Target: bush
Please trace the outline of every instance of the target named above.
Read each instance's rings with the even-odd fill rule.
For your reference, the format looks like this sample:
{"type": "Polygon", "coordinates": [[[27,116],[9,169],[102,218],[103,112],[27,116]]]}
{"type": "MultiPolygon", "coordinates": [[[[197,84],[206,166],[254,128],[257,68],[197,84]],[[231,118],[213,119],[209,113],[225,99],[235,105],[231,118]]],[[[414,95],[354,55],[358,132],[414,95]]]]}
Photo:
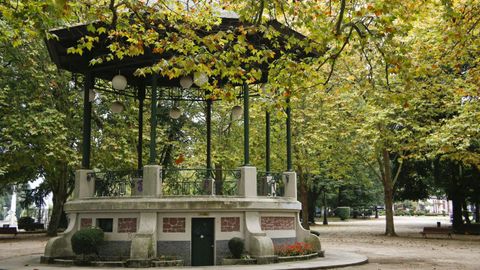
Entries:
{"type": "Polygon", "coordinates": [[[75,232],[71,239],[72,249],[76,255],[85,255],[94,253],[98,255],[97,247],[103,242],[104,237],[104,233],[101,229],[97,228],[85,228],[75,232]]]}
{"type": "Polygon", "coordinates": [[[33,218],[26,216],[28,217],[23,217],[19,218],[18,223],[18,228],[20,229],[24,229],[27,231],[31,231],[35,230],[35,228],[34,223],[35,223],[33,218]]]}
{"type": "Polygon", "coordinates": [[[236,237],[235,237],[231,239],[230,239],[228,243],[229,250],[233,257],[237,259],[241,258],[244,248],[244,240],[240,238],[236,237]]]}
{"type": "Polygon", "coordinates": [[[350,216],[350,207],[338,207],[336,210],[336,214],[341,220],[345,220],[349,218],[350,216]]]}

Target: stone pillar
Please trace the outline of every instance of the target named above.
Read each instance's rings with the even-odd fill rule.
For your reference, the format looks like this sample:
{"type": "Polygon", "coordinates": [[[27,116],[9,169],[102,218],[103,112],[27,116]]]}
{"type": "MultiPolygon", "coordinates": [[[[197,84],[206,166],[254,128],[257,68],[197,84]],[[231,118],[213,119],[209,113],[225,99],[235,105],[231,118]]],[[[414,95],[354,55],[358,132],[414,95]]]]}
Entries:
{"type": "Polygon", "coordinates": [[[240,168],[241,176],[238,187],[238,194],[239,196],[248,197],[256,197],[257,195],[257,172],[256,167],[250,166],[244,166],[240,168]]]}
{"type": "Polygon", "coordinates": [[[257,264],[263,264],[272,263],[276,260],[276,256],[274,254],[274,247],[272,239],[267,236],[265,232],[261,230],[261,218],[258,212],[246,212],[245,215],[245,248],[249,253],[253,257],[257,259],[257,264]]]}
{"type": "Polygon", "coordinates": [[[297,177],[296,172],[292,171],[288,171],[290,172],[284,172],[283,175],[283,180],[285,187],[285,197],[295,198],[296,200],[297,196],[297,177]]]}
{"type": "Polygon", "coordinates": [[[320,257],[324,257],[324,250],[321,249],[321,245],[320,238],[317,236],[311,233],[310,230],[305,230],[302,226],[299,215],[297,212],[295,219],[296,219],[296,241],[299,242],[304,242],[310,244],[318,253],[320,257]]]}
{"type": "Polygon", "coordinates": [[[80,199],[84,198],[93,197],[94,196],[95,188],[95,181],[94,177],[90,177],[88,174],[93,172],[92,170],[82,169],[78,170],[76,170],[75,175],[75,182],[74,199],[80,199]]]}
{"type": "Polygon", "coordinates": [[[157,213],[140,213],[139,230],[134,236],[131,243],[130,258],[127,262],[127,267],[146,267],[150,265],[150,260],[157,256],[157,230],[156,232],[157,224],[157,213]]]}
{"type": "Polygon", "coordinates": [[[143,180],[142,185],[141,192],[137,191],[135,195],[144,196],[152,196],[156,197],[158,196],[162,196],[162,167],[158,165],[146,165],[143,169],[143,180]]]}
{"type": "Polygon", "coordinates": [[[58,236],[49,239],[45,247],[44,256],[41,257],[41,263],[53,263],[54,259],[57,258],[68,257],[75,256],[71,246],[71,238],[76,231],[78,226],[77,222],[78,218],[76,213],[68,213],[69,221],[68,227],[63,233],[58,236]]]}

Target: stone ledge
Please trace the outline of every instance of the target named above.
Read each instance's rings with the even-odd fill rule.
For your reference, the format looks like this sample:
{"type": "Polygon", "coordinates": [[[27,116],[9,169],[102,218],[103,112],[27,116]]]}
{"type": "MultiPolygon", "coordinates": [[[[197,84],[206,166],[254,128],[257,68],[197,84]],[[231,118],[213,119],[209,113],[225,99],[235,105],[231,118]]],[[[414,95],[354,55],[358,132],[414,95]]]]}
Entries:
{"type": "Polygon", "coordinates": [[[257,260],[252,258],[246,259],[225,258],[224,258],[222,260],[222,265],[245,265],[256,264],[257,262],[257,260]]]}
{"type": "Polygon", "coordinates": [[[153,260],[152,263],[152,267],[163,267],[180,266],[184,266],[184,261],[180,259],[175,259],[177,260],[153,260]]]}
{"type": "Polygon", "coordinates": [[[65,205],[65,212],[110,212],[130,210],[139,211],[150,210],[154,210],[158,212],[185,211],[224,211],[241,210],[255,211],[259,210],[266,211],[272,210],[276,212],[286,212],[299,211],[301,208],[301,203],[292,198],[278,197],[273,198],[261,197],[250,198],[228,197],[204,196],[192,196],[188,197],[149,197],[119,197],[89,198],[69,201],[65,205]]]}

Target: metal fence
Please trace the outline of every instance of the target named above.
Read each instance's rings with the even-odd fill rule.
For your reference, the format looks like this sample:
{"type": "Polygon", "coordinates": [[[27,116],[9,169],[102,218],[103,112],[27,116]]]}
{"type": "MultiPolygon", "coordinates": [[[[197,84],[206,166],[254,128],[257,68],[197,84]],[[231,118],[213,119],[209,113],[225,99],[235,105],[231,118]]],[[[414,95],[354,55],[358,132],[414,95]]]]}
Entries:
{"type": "Polygon", "coordinates": [[[238,182],[240,178],[240,170],[221,170],[220,172],[213,170],[208,170],[203,168],[197,169],[182,168],[180,169],[175,168],[162,171],[163,185],[163,195],[182,196],[209,195],[215,194],[220,195],[234,196],[238,194],[238,182]]]}
{"type": "Polygon", "coordinates": [[[258,196],[269,196],[273,197],[280,196],[280,197],[284,196],[285,186],[283,180],[283,172],[271,172],[257,171],[257,192],[258,196]]]}
{"type": "Polygon", "coordinates": [[[141,192],[143,188],[142,174],[142,170],[124,170],[122,171],[112,171],[96,172],[92,172],[88,174],[89,179],[94,179],[95,183],[95,187],[94,196],[99,197],[109,197],[128,196],[133,196],[136,190],[141,192]]]}

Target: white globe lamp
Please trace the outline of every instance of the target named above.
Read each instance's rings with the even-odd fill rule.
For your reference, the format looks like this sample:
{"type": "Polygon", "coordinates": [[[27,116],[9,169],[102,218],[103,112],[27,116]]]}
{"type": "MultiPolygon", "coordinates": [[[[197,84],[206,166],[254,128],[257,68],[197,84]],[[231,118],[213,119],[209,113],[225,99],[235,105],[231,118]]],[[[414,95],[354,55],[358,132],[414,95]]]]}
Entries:
{"type": "Polygon", "coordinates": [[[123,104],[121,102],[117,101],[116,101],[111,104],[110,108],[113,113],[119,113],[123,112],[124,108],[123,104]]]}
{"type": "Polygon", "coordinates": [[[193,84],[193,78],[192,80],[191,76],[183,76],[185,77],[181,77],[180,82],[181,87],[185,89],[186,89],[190,88],[193,84]]]}
{"type": "Polygon", "coordinates": [[[238,105],[234,106],[231,110],[232,120],[237,120],[241,118],[242,116],[243,111],[241,106],[238,105]]]}
{"type": "Polygon", "coordinates": [[[177,107],[172,107],[174,108],[171,108],[169,112],[169,116],[173,119],[178,119],[181,115],[182,114],[181,110],[177,107]]]}
{"type": "Polygon", "coordinates": [[[115,76],[114,76],[112,80],[112,87],[116,90],[125,90],[127,85],[127,80],[125,76],[119,74],[115,76]]]}

